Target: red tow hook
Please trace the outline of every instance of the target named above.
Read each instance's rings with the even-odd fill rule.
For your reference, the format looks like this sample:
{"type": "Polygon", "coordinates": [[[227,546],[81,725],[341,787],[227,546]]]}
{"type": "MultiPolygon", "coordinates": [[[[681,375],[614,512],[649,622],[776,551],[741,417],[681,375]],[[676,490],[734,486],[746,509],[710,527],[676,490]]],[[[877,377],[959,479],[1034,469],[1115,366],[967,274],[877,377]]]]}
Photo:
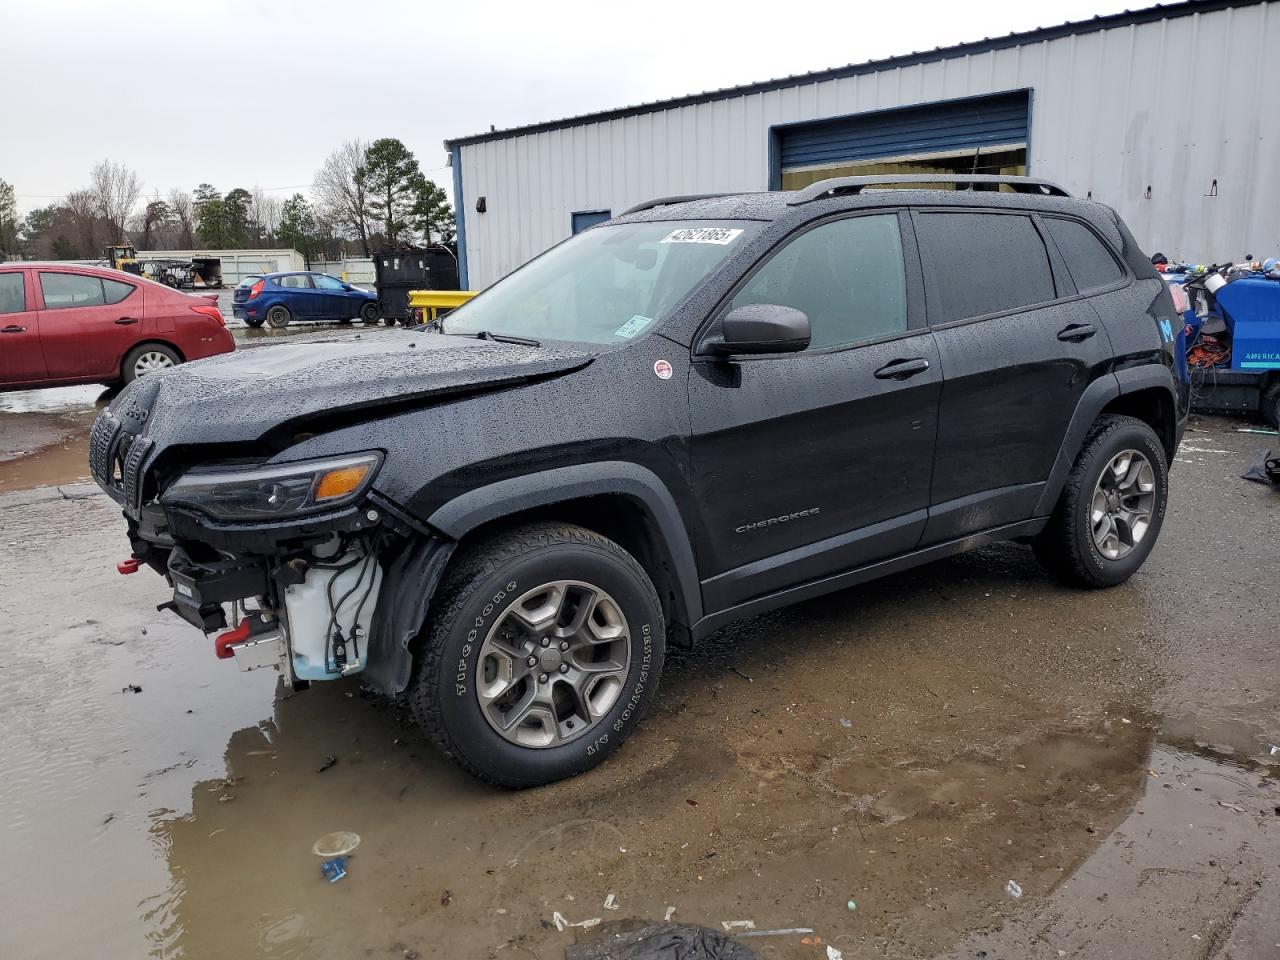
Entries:
{"type": "Polygon", "coordinates": [[[122,575],[129,575],[137,572],[140,566],[141,561],[135,558],[130,558],[119,562],[116,565],[117,572],[122,575]]]}
{"type": "Polygon", "coordinates": [[[236,627],[215,637],[215,654],[218,659],[226,659],[233,658],[235,654],[230,645],[241,643],[249,639],[251,634],[249,620],[246,618],[236,627]]]}

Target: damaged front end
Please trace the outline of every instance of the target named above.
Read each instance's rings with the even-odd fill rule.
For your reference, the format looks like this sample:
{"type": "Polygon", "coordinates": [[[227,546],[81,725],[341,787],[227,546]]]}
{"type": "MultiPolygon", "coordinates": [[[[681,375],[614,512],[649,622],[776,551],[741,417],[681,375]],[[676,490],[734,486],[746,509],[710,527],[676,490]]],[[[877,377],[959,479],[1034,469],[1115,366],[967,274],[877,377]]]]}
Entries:
{"type": "Polygon", "coordinates": [[[394,696],[405,690],[412,672],[411,646],[425,619],[428,601],[454,544],[423,527],[371,487],[385,456],[377,450],[299,461],[279,461],[238,450],[210,465],[197,448],[159,450],[145,432],[147,414],[137,402],[106,409],[96,421],[90,439],[91,470],[99,485],[124,508],[133,556],[119,566],[127,574],[143,562],[166,577],[173,589],[172,599],[162,605],[207,634],[223,631],[213,641],[216,657],[235,660],[242,670],[275,667],[289,687],[358,674],[383,694],[394,696]]]}

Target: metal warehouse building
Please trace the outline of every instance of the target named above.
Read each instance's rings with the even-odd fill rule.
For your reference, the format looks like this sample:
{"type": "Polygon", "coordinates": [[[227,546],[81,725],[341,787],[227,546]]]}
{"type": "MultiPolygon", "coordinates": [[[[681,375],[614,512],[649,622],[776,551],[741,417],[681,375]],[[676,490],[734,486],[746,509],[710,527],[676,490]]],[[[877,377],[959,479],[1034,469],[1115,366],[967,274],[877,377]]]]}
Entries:
{"type": "Polygon", "coordinates": [[[1280,255],[1280,2],[1195,0],[855,65],[446,141],[452,166],[463,287],[483,288],[572,233],[653,196],[796,188],[833,175],[900,172],[1025,173],[1054,180],[1072,193],[1117,207],[1145,249],[1202,261],[1280,255]]]}

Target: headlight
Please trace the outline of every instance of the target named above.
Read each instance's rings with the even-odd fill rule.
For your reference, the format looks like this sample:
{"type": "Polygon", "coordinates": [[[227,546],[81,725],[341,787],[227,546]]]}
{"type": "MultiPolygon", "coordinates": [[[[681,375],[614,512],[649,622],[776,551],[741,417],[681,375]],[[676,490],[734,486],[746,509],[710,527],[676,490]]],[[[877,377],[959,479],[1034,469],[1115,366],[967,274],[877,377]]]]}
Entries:
{"type": "Polygon", "coordinates": [[[370,452],[347,456],[241,468],[196,468],[183,475],[165,491],[159,500],[166,506],[179,506],[196,510],[216,519],[234,521],[279,519],[334,508],[354,501],[367,489],[382,461],[381,453],[370,452]]]}

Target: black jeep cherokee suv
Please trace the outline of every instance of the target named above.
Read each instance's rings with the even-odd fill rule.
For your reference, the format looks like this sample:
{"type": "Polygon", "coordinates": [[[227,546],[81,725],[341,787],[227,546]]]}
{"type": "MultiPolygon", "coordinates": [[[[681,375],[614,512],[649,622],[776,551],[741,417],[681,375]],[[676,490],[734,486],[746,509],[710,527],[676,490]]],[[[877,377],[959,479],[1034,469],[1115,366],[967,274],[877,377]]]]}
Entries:
{"type": "Polygon", "coordinates": [[[1081,587],[1108,587],[1129,578],[1151,551],[1165,514],[1168,473],[1190,401],[1173,356],[1178,318],[1164,285],[1114,212],[1039,180],[960,176],[944,184],[856,178],[823,181],[800,191],[654,200],[558,245],[445,318],[442,330],[389,331],[340,341],[261,348],[148,375],[124,390],[94,424],[90,446],[94,477],[123,506],[133,553],[122,571],[147,563],[171,582],[173,611],[216,638],[214,651],[246,668],[276,667],[290,686],[356,674],[387,696],[407,695],[423,727],[443,750],[484,780],[519,788],[587,771],[628,737],[656,693],[667,642],[692,643],[725,623],[1001,539],[1025,540],[1049,569],[1081,587]]]}

